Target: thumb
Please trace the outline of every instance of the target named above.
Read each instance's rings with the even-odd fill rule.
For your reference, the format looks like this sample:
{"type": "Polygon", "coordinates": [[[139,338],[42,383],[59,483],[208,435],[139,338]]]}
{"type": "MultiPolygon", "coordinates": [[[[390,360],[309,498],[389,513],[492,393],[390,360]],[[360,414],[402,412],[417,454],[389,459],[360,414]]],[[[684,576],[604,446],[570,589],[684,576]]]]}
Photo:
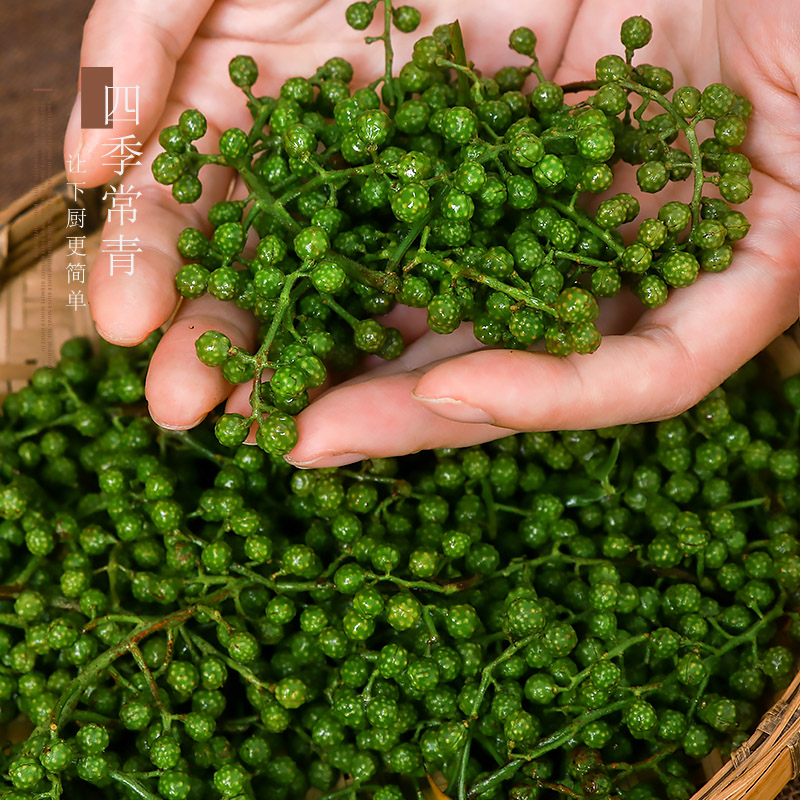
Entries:
{"type": "Polygon", "coordinates": [[[97,0],[85,25],[81,54],[81,67],[112,67],[114,87],[137,87],[138,99],[133,103],[133,89],[129,94],[131,112],[124,110],[124,93],[120,93],[119,122],[114,122],[112,129],[82,127],[81,112],[81,85],[65,132],[64,153],[69,181],[88,186],[95,186],[112,179],[120,163],[108,157],[109,140],[132,135],[128,142],[137,150],[136,142],[143,143],[153,131],[163,110],[174,76],[176,65],[191,41],[213,0],[197,0],[191,3],[165,3],[160,0],[146,0],[132,5],[121,0],[97,0]]]}

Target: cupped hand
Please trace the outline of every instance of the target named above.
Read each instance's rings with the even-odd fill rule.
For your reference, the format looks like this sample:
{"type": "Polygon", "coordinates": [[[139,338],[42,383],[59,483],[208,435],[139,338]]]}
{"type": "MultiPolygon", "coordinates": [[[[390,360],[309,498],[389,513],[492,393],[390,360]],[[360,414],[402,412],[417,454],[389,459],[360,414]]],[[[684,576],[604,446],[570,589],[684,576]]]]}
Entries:
{"type": "MultiPolygon", "coordinates": [[[[601,317],[605,340],[596,354],[559,359],[544,353],[492,350],[479,347],[467,324],[449,337],[427,332],[412,309],[396,309],[395,322],[411,344],[399,360],[366,369],[352,381],[330,388],[298,416],[300,439],[289,459],[302,466],[334,466],[367,457],[397,455],[432,447],[465,445],[490,440],[517,430],[586,428],[672,416],[695,402],[796,319],[800,276],[797,261],[800,103],[793,80],[799,58],[790,35],[800,20],[800,10],[787,0],[756,11],[744,0],[719,1],[710,13],[693,3],[572,2],[528,4],[523,14],[514,4],[500,4],[487,15],[485,2],[420,2],[424,31],[459,16],[469,57],[488,74],[515,58],[505,47],[509,30],[524,23],[539,36],[538,54],[545,73],[562,82],[592,78],[597,57],[621,50],[618,38],[621,20],[638,12],[652,20],[656,34],[638,59],[672,67],[676,82],[700,86],[719,80],[752,99],[755,107],[745,151],[753,163],[754,196],[745,207],[753,229],[737,249],[734,265],[723,275],[706,274],[689,289],[674,291],[666,306],[641,314],[622,301],[610,303],[601,317]]],[[[174,249],[178,233],[186,226],[203,227],[208,207],[226,196],[231,176],[218,167],[203,170],[204,196],[193,206],[178,206],[166,188],[154,182],[148,167],[159,150],[157,134],[186,108],[199,108],[209,120],[209,132],[196,144],[207,152],[224,129],[250,122],[241,94],[227,79],[227,63],[240,52],[252,55],[261,67],[255,94],[275,94],[286,77],[310,74],[331,55],[349,58],[364,82],[381,72],[382,53],[343,23],[343,3],[267,2],[193,3],[176,11],[170,4],[140,3],[135,11],[113,0],[98,0],[86,27],[82,58],[83,66],[114,66],[115,85],[139,85],[141,102],[140,122],[115,125],[114,136],[134,133],[143,144],[142,165],[126,172],[122,182],[140,192],[136,222],[108,223],[103,236],[138,237],[141,248],[133,275],[110,274],[108,256],[101,252],[89,278],[89,302],[100,334],[116,344],[136,344],[171,317],[178,303],[173,276],[181,264],[174,249]]],[[[230,387],[216,370],[204,366],[195,358],[194,341],[205,329],[222,330],[239,346],[253,348],[257,326],[249,313],[208,297],[181,303],[153,358],[147,380],[147,397],[154,420],[167,427],[190,428],[229,394],[228,411],[248,411],[249,386],[230,387]]],[[[112,167],[102,167],[101,147],[108,132],[81,130],[76,110],[67,133],[65,153],[80,151],[87,172],[70,178],[94,186],[112,177],[112,167]]],[[[398,36],[398,64],[407,58],[414,36],[398,36]]]]}
{"type": "MultiPolygon", "coordinates": [[[[208,119],[208,133],[195,143],[202,152],[215,151],[221,131],[236,126],[248,129],[252,123],[242,93],[228,78],[228,62],[238,54],[252,55],[259,65],[260,74],[253,93],[276,96],[287,77],[313,74],[330,56],[347,57],[363,84],[384,71],[381,45],[365,46],[364,35],[380,32],[378,18],[366,32],[356,32],[344,22],[346,3],[287,0],[202,0],[181,4],[144,0],[134,6],[114,0],[97,0],[85,27],[80,66],[113,66],[115,86],[139,86],[139,122],[115,122],[113,132],[80,128],[80,95],[76,100],[65,138],[65,160],[76,168],[67,177],[82,186],[95,186],[115,177],[113,164],[105,165],[109,139],[131,135],[142,144],[141,165],[128,167],[121,181],[124,188],[141,194],[135,201],[136,218],[120,225],[118,214],[104,226],[103,240],[125,239],[142,249],[134,254],[133,271],[111,269],[110,246],[101,248],[88,280],[88,299],[97,330],[104,339],[119,345],[136,345],[174,316],[153,357],[147,377],[146,393],[152,417],[165,428],[191,428],[232,392],[218,370],[201,365],[196,356],[193,342],[205,329],[221,330],[238,346],[254,348],[257,326],[253,316],[208,296],[181,304],[173,279],[181,263],[175,244],[180,231],[188,226],[209,230],[205,217],[212,204],[227,197],[233,171],[208,166],[199,173],[205,189],[197,204],[177,205],[169,188],[155,182],[149,167],[160,149],[157,139],[161,128],[176,123],[183,109],[198,108],[208,119]]],[[[418,6],[427,29],[461,15],[474,58],[492,71],[504,63],[506,34],[516,24],[509,10],[486,19],[484,3],[423,0],[418,6]]],[[[533,19],[546,34],[540,53],[545,69],[555,70],[577,2],[565,3],[556,15],[545,15],[543,2],[533,19]]],[[[415,36],[398,34],[394,41],[397,65],[408,61],[415,36]]]]}
{"type": "Polygon", "coordinates": [[[734,264],[722,274],[704,273],[692,287],[673,291],[666,305],[645,312],[620,297],[608,302],[599,322],[604,339],[596,353],[558,358],[546,353],[482,348],[460,330],[449,354],[437,333],[424,333],[399,363],[386,365],[326,393],[299,416],[300,441],[289,457],[299,466],[337,466],[365,457],[396,455],[439,446],[466,446],[525,430],[582,429],[668,418],[689,408],[797,320],[800,291],[800,103],[796,78],[800,53],[790,34],[800,22],[800,7],[788,1],[757,10],[745,0],[715,3],[713,12],[694,3],[638,3],[585,0],[577,10],[554,80],[563,84],[593,76],[595,59],[608,52],[621,52],[618,36],[622,19],[640,12],[653,22],[653,41],[638,54],[638,61],[670,66],[676,85],[704,86],[721,80],[754,103],[745,152],[753,164],[754,195],[743,208],[752,226],[747,238],[736,245],[734,264]]]}

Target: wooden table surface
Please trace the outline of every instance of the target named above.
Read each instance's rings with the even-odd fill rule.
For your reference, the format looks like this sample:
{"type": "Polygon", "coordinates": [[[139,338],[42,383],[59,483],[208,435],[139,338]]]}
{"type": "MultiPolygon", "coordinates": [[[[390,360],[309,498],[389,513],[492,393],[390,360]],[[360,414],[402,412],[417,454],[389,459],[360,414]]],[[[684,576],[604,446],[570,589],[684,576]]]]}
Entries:
{"type": "Polygon", "coordinates": [[[93,0],[25,0],[25,2],[4,2],[0,4],[0,70],[5,78],[0,83],[0,163],[2,167],[0,186],[0,210],[45,179],[63,170],[63,135],[77,89],[80,48],[84,24],[93,0]]]}

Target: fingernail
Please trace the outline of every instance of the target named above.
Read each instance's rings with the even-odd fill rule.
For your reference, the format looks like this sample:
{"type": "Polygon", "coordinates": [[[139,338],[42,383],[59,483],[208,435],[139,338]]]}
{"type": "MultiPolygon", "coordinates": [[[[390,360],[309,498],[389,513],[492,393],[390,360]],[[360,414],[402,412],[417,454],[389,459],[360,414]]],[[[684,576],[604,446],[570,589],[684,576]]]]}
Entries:
{"type": "Polygon", "coordinates": [[[204,414],[192,423],[184,425],[170,425],[159,421],[151,412],[151,417],[158,426],[167,430],[175,431],[186,430],[195,427],[203,421],[208,414],[204,414]]]}
{"type": "Polygon", "coordinates": [[[430,407],[435,412],[455,421],[476,424],[494,424],[494,420],[485,410],[451,397],[425,397],[412,392],[415,399],[430,407]]]}
{"type": "Polygon", "coordinates": [[[292,465],[299,468],[306,468],[314,466],[319,467],[337,467],[351,464],[357,461],[365,460],[369,457],[360,453],[330,453],[305,461],[295,460],[288,456],[284,456],[285,460],[292,465]]]}
{"type": "Polygon", "coordinates": [[[138,336],[130,337],[119,336],[102,329],[95,322],[95,327],[98,334],[106,341],[112,344],[123,346],[130,346],[137,345],[144,341],[147,337],[138,336]]]}

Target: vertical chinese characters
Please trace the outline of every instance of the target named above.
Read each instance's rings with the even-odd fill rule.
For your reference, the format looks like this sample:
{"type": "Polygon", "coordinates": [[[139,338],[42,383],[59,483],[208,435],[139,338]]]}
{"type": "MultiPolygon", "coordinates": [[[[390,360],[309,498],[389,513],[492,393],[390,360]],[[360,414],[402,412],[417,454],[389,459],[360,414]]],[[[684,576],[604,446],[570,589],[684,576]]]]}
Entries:
{"type": "MultiPolygon", "coordinates": [[[[109,275],[133,275],[136,253],[141,252],[138,236],[126,236],[124,225],[136,222],[135,201],[142,195],[134,186],[110,183],[102,197],[108,208],[106,230],[118,226],[119,232],[101,239],[100,252],[108,255],[109,275]]],[[[139,86],[113,86],[113,71],[109,68],[82,68],[82,77],[85,70],[104,75],[102,83],[111,85],[97,86],[96,111],[104,116],[84,121],[82,106],[82,128],[113,128],[115,123],[126,122],[139,123],[139,86]],[[102,97],[98,95],[102,87],[102,97]]],[[[68,209],[68,250],[67,279],[69,284],[86,284],[86,241],[85,228],[87,215],[79,196],[83,195],[85,182],[76,180],[76,176],[86,171],[79,154],[68,154],[67,159],[68,169],[73,180],[67,184],[74,203],[80,207],[68,209]],[[77,236],[76,228],[82,233],[77,236]]],[[[121,177],[127,167],[141,164],[142,145],[133,134],[110,136],[103,144],[100,164],[105,167],[112,167],[115,174],[121,177]]],[[[86,305],[82,288],[76,287],[70,290],[68,306],[76,308],[86,305]]]]}
{"type": "MultiPolygon", "coordinates": [[[[73,283],[85,285],[86,253],[85,249],[86,243],[85,229],[86,217],[85,208],[67,208],[67,215],[67,280],[70,287],[66,306],[75,309],[87,306],[82,289],[72,287],[73,283]]],[[[85,172],[81,165],[80,154],[70,154],[67,159],[69,171],[73,175],[85,172]]],[[[85,182],[77,181],[67,183],[72,189],[73,200],[77,203],[79,194],[83,196],[83,191],[80,187],[85,182]]]]}

